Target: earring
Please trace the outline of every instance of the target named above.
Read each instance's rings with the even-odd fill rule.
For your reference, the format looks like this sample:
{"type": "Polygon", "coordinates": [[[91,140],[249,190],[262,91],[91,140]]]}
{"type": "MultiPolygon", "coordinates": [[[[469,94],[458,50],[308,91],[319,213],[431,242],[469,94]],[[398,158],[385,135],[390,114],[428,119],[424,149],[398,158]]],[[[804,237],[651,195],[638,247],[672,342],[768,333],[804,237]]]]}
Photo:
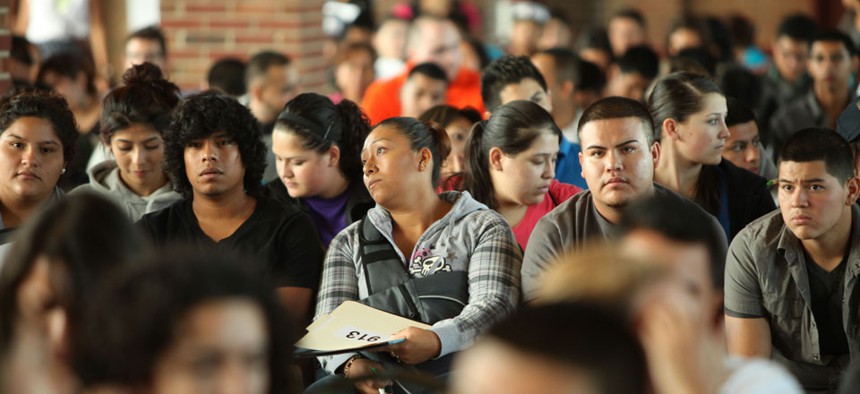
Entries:
{"type": "Polygon", "coordinates": [[[421,162],[419,166],[419,171],[424,171],[426,166],[424,162],[421,162]]]}
{"type": "Polygon", "coordinates": [[[62,168],[61,173],[61,175],[66,173],[66,169],[64,168],[62,168]]]}

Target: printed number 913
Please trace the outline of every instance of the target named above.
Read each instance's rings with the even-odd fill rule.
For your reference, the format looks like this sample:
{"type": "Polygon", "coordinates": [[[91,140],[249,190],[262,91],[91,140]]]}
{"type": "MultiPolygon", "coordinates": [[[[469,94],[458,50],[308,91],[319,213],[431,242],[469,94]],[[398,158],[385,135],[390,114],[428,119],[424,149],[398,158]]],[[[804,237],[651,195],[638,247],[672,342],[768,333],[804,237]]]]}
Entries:
{"type": "Polygon", "coordinates": [[[374,342],[380,340],[380,336],[369,336],[369,334],[364,334],[358,331],[350,331],[346,336],[346,338],[351,339],[363,341],[374,342]]]}

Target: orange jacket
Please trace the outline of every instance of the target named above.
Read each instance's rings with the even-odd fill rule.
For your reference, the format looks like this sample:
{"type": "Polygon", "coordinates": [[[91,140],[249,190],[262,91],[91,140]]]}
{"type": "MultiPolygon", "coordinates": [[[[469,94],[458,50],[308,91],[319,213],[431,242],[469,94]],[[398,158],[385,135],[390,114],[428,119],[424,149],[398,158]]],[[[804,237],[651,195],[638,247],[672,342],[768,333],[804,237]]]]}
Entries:
{"type": "MultiPolygon", "coordinates": [[[[400,91],[407,78],[409,70],[414,65],[410,64],[407,70],[400,75],[390,79],[374,81],[367,89],[362,101],[362,107],[373,126],[385,119],[401,115],[400,91]]],[[[447,94],[447,104],[459,108],[470,106],[478,110],[482,115],[485,111],[480,92],[480,73],[470,70],[461,67],[454,80],[449,83],[447,94]]]]}

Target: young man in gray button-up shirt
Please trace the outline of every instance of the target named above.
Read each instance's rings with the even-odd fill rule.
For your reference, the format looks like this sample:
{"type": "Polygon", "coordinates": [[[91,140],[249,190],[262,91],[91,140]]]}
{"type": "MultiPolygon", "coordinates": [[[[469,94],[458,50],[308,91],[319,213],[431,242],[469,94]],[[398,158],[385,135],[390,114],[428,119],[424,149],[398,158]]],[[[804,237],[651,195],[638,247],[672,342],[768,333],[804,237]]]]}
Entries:
{"type": "Polygon", "coordinates": [[[852,151],[844,139],[830,129],[810,128],[799,131],[788,140],[780,153],[778,198],[780,210],[767,215],[752,223],[739,233],[730,246],[726,267],[725,290],[726,329],[729,352],[746,357],[772,357],[786,364],[809,393],[830,393],[836,389],[839,377],[851,360],[860,354],[857,327],[859,310],[855,287],[860,270],[860,210],[853,204],[860,193],[860,181],[855,177],[852,151]]]}

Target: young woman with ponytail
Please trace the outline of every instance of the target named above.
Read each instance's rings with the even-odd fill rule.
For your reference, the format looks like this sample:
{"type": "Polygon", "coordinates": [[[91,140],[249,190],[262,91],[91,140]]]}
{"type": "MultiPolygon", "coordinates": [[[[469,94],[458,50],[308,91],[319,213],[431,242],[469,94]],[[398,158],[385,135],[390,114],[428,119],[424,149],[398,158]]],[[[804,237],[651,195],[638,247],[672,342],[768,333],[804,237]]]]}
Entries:
{"type": "Polygon", "coordinates": [[[179,87],[164,78],[160,69],[151,63],[145,63],[129,68],[123,76],[124,86],[112,90],[104,99],[101,121],[100,138],[113,158],[96,165],[88,170],[90,182],[75,189],[73,193],[92,191],[104,194],[121,206],[132,221],[136,221],[147,213],[163,209],[182,198],[180,194],[174,191],[173,185],[162,167],[164,152],[163,132],[169,124],[172,111],[179,103],[179,87]]]}
{"type": "Polygon", "coordinates": [[[767,188],[765,179],[733,165],[730,161],[722,159],[722,150],[729,135],[725,122],[727,111],[726,99],[716,84],[709,77],[689,72],[677,72],[665,76],[656,81],[648,100],[648,107],[653,119],[656,130],[660,133],[661,155],[654,174],[654,180],[669,189],[694,201],[719,220],[730,244],[734,236],[749,223],[776,208],[767,188]]]}
{"type": "Polygon", "coordinates": [[[356,104],[349,100],[344,100],[336,105],[327,97],[314,93],[304,93],[289,101],[277,119],[272,137],[277,171],[280,181],[270,182],[267,186],[272,196],[281,201],[298,205],[311,216],[321,241],[327,246],[335,235],[348,225],[364,217],[374,203],[361,181],[361,165],[359,155],[362,144],[370,129],[367,118],[356,104]]]}
{"type": "Polygon", "coordinates": [[[520,246],[525,250],[531,232],[541,217],[572,196],[582,190],[577,186],[561,183],[554,179],[556,158],[562,133],[548,112],[534,102],[517,100],[498,107],[488,121],[476,124],[467,143],[466,156],[467,168],[463,184],[464,190],[469,191],[475,199],[500,213],[511,227],[520,246]]]}
{"type": "Polygon", "coordinates": [[[452,355],[472,344],[477,337],[514,310],[519,300],[521,254],[511,231],[501,216],[473,199],[468,193],[455,191],[436,194],[434,187],[440,176],[441,165],[450,149],[446,131],[434,123],[425,123],[410,117],[395,117],[380,122],[365,140],[361,154],[364,172],[364,182],[377,206],[369,210],[365,219],[349,226],[332,240],[324,263],[322,280],[317,302],[317,317],[328,314],[346,300],[357,300],[370,306],[431,325],[430,329],[411,327],[394,334],[406,340],[376,353],[361,352],[320,358],[323,368],[334,376],[318,382],[305,393],[324,392],[326,386],[335,382],[375,374],[380,379],[356,381],[356,390],[363,393],[374,392],[389,384],[394,384],[396,394],[407,383],[388,380],[392,373],[413,367],[433,375],[443,375],[449,372],[452,355]]]}

